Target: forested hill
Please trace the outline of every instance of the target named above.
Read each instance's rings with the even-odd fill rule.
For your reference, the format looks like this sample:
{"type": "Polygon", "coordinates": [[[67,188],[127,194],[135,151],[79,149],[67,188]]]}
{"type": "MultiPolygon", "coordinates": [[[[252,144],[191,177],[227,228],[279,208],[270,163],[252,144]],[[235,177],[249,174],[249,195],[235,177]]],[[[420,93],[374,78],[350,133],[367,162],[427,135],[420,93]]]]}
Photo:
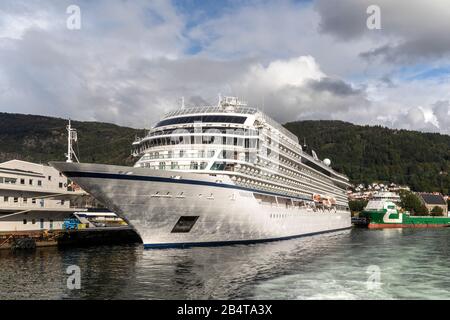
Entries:
{"type": "Polygon", "coordinates": [[[370,183],[376,181],[392,182],[409,185],[415,191],[440,191],[448,194],[450,187],[450,136],[437,134],[403,130],[394,130],[379,126],[361,126],[339,121],[299,121],[285,124],[285,127],[298,136],[301,143],[306,140],[307,145],[316,151],[320,158],[331,158],[333,167],[349,176],[353,182],[359,182],[370,183]]]}
{"type": "MultiPolygon", "coordinates": [[[[301,121],[285,124],[287,128],[299,137],[302,144],[305,139],[310,147],[315,150],[321,159],[331,158],[333,167],[349,176],[354,183],[364,182],[385,181],[407,184],[417,191],[440,191],[448,194],[450,187],[450,136],[401,130],[394,130],[381,127],[360,126],[338,121],[301,121]]],[[[13,159],[20,159],[34,162],[43,163],[53,160],[63,160],[67,148],[66,119],[29,115],[0,113],[0,162],[13,159]]],[[[130,155],[131,145],[136,135],[141,136],[144,131],[105,123],[72,121],[73,126],[78,130],[79,142],[78,153],[82,162],[90,162],[132,165],[135,160],[130,155]]]]}
{"type": "MultiPolygon", "coordinates": [[[[0,162],[13,159],[18,159],[40,163],[46,163],[52,160],[64,160],[67,147],[67,133],[66,128],[67,120],[58,118],[31,115],[0,113],[0,162]]],[[[132,164],[133,160],[131,156],[131,145],[136,135],[142,134],[142,130],[138,130],[106,123],[72,121],[72,125],[78,130],[79,148],[75,143],[74,148],[82,162],[92,162],[112,164],[132,164]]]]}

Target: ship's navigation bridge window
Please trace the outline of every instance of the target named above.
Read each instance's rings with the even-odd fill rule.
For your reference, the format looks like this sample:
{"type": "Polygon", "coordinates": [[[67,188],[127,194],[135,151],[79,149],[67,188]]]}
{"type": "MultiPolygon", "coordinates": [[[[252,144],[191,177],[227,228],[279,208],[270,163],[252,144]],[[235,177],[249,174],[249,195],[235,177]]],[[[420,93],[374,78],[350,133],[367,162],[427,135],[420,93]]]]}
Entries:
{"type": "Polygon", "coordinates": [[[231,163],[230,164],[222,162],[214,162],[214,163],[211,168],[211,170],[226,171],[234,171],[235,165],[231,163]]]}
{"type": "MultiPolygon", "coordinates": [[[[139,153],[139,148],[145,150],[154,147],[160,146],[181,145],[201,145],[199,144],[208,145],[231,145],[248,148],[257,148],[258,144],[257,140],[252,138],[238,138],[217,136],[211,135],[207,135],[196,138],[197,137],[186,135],[188,136],[170,136],[158,138],[153,138],[147,141],[145,141],[143,145],[137,149],[134,150],[135,153],[139,153]]],[[[270,154],[269,150],[267,154],[270,154]]]]}
{"type": "Polygon", "coordinates": [[[150,162],[140,163],[140,167],[144,168],[148,168],[152,170],[164,170],[168,169],[175,170],[203,170],[207,168],[208,164],[207,162],[200,162],[192,161],[189,163],[185,164],[181,164],[177,161],[172,161],[168,162],[150,162]]]}
{"type": "Polygon", "coordinates": [[[175,152],[169,151],[169,152],[165,154],[161,152],[162,153],[156,152],[151,152],[141,158],[140,160],[143,161],[154,159],[161,159],[184,158],[211,158],[214,156],[215,152],[214,150],[193,150],[188,153],[187,153],[183,150],[179,150],[181,151],[175,152]]]}

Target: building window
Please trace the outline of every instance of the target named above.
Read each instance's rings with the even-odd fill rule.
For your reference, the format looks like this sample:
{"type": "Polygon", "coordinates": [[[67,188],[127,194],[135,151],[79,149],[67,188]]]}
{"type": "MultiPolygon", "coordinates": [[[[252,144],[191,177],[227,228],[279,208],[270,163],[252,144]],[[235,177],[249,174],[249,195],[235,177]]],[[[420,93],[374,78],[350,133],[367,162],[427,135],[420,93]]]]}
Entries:
{"type": "Polygon", "coordinates": [[[50,176],[48,176],[48,181],[51,181],[52,179],[52,177],[50,176]]]}
{"type": "Polygon", "coordinates": [[[34,219],[32,219],[32,224],[36,224],[36,220],[34,219]]]}
{"type": "Polygon", "coordinates": [[[63,188],[63,183],[61,181],[59,184],[59,188],[63,188]]]}
{"type": "Polygon", "coordinates": [[[8,184],[16,184],[17,179],[15,178],[4,178],[4,182],[8,184]]]}
{"type": "Polygon", "coordinates": [[[18,203],[18,197],[14,197],[14,203],[18,203]]]}
{"type": "Polygon", "coordinates": [[[4,196],[3,198],[4,202],[9,202],[9,197],[8,196],[4,196]]]}
{"type": "Polygon", "coordinates": [[[27,224],[27,219],[23,219],[23,224],[27,224]]]}
{"type": "Polygon", "coordinates": [[[33,185],[33,180],[31,178],[29,181],[29,185],[33,185]]]}
{"type": "Polygon", "coordinates": [[[25,179],[20,179],[20,184],[24,185],[25,183],[25,179]]]}
{"type": "Polygon", "coordinates": [[[36,199],[34,198],[32,198],[32,204],[36,204],[36,199]]]}
{"type": "Polygon", "coordinates": [[[25,196],[23,199],[23,203],[27,203],[27,198],[25,196]]]}
{"type": "Polygon", "coordinates": [[[38,180],[38,186],[42,186],[42,181],[40,180],[38,180]]]}

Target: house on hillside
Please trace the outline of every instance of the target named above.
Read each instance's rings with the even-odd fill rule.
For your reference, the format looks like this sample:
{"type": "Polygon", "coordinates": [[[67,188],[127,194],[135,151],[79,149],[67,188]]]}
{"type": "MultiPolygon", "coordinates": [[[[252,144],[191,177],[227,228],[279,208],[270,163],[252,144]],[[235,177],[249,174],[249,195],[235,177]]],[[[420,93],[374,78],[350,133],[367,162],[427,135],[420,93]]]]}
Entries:
{"type": "Polygon", "coordinates": [[[430,213],[434,207],[441,207],[443,210],[443,214],[444,216],[448,216],[448,208],[447,203],[443,196],[441,194],[429,193],[419,193],[417,194],[422,203],[426,206],[430,213]]]}

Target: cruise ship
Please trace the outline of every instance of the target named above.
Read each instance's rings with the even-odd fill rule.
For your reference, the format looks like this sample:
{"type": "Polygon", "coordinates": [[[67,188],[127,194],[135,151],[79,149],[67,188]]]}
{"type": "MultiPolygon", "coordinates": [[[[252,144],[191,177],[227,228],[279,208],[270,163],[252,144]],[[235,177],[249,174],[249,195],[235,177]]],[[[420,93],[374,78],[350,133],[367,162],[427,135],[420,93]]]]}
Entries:
{"type": "Polygon", "coordinates": [[[85,163],[51,162],[53,166],[131,224],[139,234],[146,248],[156,248],[235,244],[279,240],[347,229],[352,227],[346,192],[349,182],[346,176],[332,169],[330,159],[320,160],[315,152],[300,144],[296,136],[257,108],[252,108],[235,97],[224,97],[216,106],[185,107],[167,114],[142,138],[137,139],[133,144],[133,155],[139,159],[133,167],[85,163]]]}

